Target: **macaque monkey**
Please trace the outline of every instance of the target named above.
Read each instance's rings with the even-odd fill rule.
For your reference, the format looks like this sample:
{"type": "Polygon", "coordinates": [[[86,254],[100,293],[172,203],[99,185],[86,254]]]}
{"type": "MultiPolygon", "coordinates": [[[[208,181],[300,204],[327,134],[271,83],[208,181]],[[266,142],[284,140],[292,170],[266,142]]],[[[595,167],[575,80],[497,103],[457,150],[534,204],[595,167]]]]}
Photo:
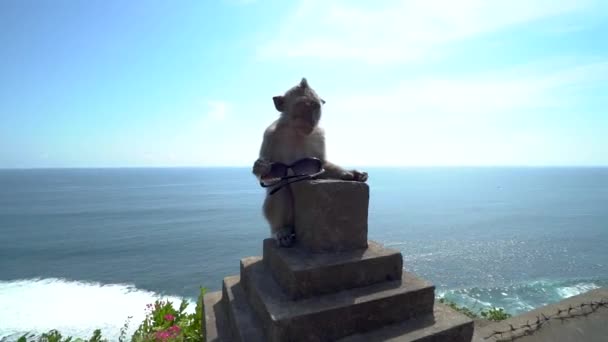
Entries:
{"type": "MultiPolygon", "coordinates": [[[[321,117],[321,107],[325,103],[309,85],[306,78],[302,78],[299,84],[288,90],[283,96],[273,96],[274,107],[281,113],[279,118],[275,121],[265,130],[258,158],[253,165],[252,173],[260,180],[271,171],[271,163],[278,162],[289,164],[306,157],[315,157],[322,161],[325,172],[316,178],[333,179],[366,182],[368,177],[367,173],[354,170],[346,170],[326,159],[325,139],[323,129],[318,125],[321,117]]],[[[289,186],[286,186],[270,196],[268,187],[263,206],[263,213],[270,226],[272,236],[280,247],[291,247],[294,242],[294,227],[293,194],[289,186]]]]}

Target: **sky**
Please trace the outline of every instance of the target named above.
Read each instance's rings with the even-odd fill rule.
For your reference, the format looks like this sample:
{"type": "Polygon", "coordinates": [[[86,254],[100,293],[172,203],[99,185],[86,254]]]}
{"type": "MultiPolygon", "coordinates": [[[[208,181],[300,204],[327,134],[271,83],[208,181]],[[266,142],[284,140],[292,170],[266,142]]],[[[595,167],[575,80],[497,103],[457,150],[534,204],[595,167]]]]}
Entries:
{"type": "Polygon", "coordinates": [[[492,166],[608,166],[608,1],[562,0],[364,1],[360,0],[294,1],[277,0],[133,1],[4,0],[0,4],[0,168],[83,167],[251,166],[257,157],[264,129],[278,117],[272,100],[305,77],[325,102],[320,125],[325,129],[328,159],[345,166],[492,166]]]}

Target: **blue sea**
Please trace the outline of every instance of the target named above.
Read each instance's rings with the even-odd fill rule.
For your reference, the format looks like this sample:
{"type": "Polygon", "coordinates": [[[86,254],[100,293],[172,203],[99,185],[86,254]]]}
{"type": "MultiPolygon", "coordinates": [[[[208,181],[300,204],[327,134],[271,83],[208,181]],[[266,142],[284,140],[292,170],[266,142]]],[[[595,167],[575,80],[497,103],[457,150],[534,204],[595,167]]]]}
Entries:
{"type": "MultiPolygon", "coordinates": [[[[239,258],[261,254],[261,241],[269,235],[261,210],[264,193],[248,168],[128,168],[124,169],[56,169],[0,170],[0,339],[8,340],[25,331],[39,332],[58,327],[65,334],[86,337],[96,328],[114,340],[128,316],[133,316],[129,330],[133,331],[144,314],[145,305],[160,297],[175,301],[195,299],[201,286],[211,290],[220,290],[222,277],[239,273],[239,258]]],[[[431,281],[437,286],[437,294],[480,309],[491,305],[503,307],[510,313],[515,314],[608,284],[608,168],[419,168],[367,169],[370,175],[369,238],[402,251],[405,269],[431,281]]]]}

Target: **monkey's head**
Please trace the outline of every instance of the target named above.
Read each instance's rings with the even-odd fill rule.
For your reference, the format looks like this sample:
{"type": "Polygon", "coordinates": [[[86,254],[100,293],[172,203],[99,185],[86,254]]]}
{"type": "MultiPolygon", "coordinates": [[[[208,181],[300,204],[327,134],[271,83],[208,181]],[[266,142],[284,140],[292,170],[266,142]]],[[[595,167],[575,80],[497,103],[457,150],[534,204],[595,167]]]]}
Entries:
{"type": "Polygon", "coordinates": [[[299,84],[291,88],[283,96],[274,96],[273,99],[275,107],[284,116],[287,121],[299,134],[306,135],[310,134],[318,124],[321,116],[321,108],[325,101],[319,97],[316,93],[308,84],[306,78],[302,78],[299,84]]]}

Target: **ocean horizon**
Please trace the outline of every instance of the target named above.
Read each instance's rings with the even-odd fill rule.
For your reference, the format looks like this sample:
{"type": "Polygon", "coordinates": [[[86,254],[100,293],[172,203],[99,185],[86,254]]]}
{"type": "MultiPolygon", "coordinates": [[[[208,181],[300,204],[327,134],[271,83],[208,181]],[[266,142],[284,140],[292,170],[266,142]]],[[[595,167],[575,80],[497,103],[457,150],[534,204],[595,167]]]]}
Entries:
{"type": "MultiPolygon", "coordinates": [[[[115,339],[128,316],[133,316],[129,332],[133,331],[143,317],[145,305],[160,297],[192,302],[190,310],[201,286],[211,291],[220,290],[223,277],[239,273],[239,258],[261,254],[262,240],[270,234],[261,210],[264,193],[247,167],[189,167],[141,167],[0,169],[0,323],[0,340],[12,341],[20,334],[57,328],[65,335],[87,337],[98,327],[110,340],[115,339]]],[[[502,307],[511,314],[517,314],[608,284],[608,167],[594,166],[464,166],[362,167],[370,175],[369,238],[403,253],[405,269],[432,282],[437,288],[437,294],[473,308],[502,307]]]]}

